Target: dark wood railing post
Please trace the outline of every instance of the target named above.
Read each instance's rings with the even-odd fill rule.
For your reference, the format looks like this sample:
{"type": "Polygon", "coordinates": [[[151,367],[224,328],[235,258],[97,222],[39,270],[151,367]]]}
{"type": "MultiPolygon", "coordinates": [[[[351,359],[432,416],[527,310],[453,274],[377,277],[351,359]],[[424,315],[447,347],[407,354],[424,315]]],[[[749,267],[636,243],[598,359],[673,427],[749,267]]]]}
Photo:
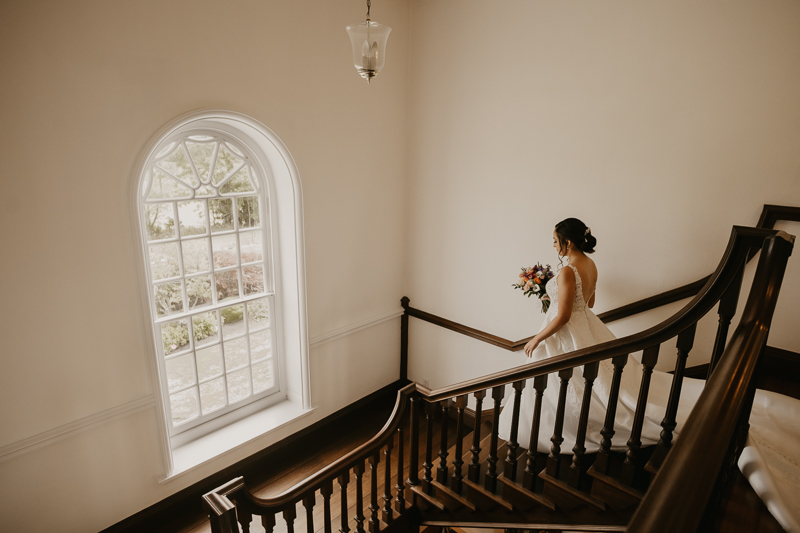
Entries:
{"type": "Polygon", "coordinates": [[[401,305],[405,311],[401,317],[401,343],[400,366],[400,380],[404,383],[408,381],[407,373],[408,365],[408,350],[409,328],[409,314],[408,310],[410,301],[409,298],[404,296],[401,300],[401,305]]]}
{"type": "Polygon", "coordinates": [[[498,448],[498,435],[501,406],[501,402],[505,392],[505,385],[492,387],[492,399],[494,400],[493,419],[493,423],[490,442],[490,450],[487,462],[487,471],[485,475],[485,488],[490,491],[495,492],[497,480],[496,464],[498,460],[497,452],[498,448]]]}
{"type": "Polygon", "coordinates": [[[297,503],[293,503],[284,509],[283,513],[284,519],[286,523],[287,529],[287,533],[294,533],[294,523],[297,517],[297,511],[296,507],[297,503]]]}
{"type": "Polygon", "coordinates": [[[418,470],[419,450],[419,396],[415,393],[410,399],[410,437],[409,468],[409,473],[407,481],[408,485],[413,487],[419,484],[418,470]]]}
{"type": "Polygon", "coordinates": [[[724,350],[731,321],[736,312],[744,271],[744,265],[742,265],[740,272],[723,295],[720,301],[718,310],[719,322],[714,345],[709,363],[707,378],[710,378],[712,372],[724,350]]]}
{"type": "Polygon", "coordinates": [[[482,403],[486,394],[486,390],[481,390],[474,393],[476,401],[475,415],[473,433],[473,442],[470,450],[471,454],[471,460],[468,469],[468,479],[475,483],[479,483],[480,469],[480,462],[479,457],[481,450],[480,444],[481,440],[482,408],[482,403]]]}
{"type": "Polygon", "coordinates": [[[237,518],[241,528],[241,533],[249,533],[250,529],[250,525],[252,521],[252,514],[244,509],[242,508],[237,508],[237,518]]]}
{"type": "Polygon", "coordinates": [[[267,513],[262,516],[262,526],[265,530],[265,533],[272,533],[276,525],[276,521],[274,513],[267,513]]]}
{"type": "Polygon", "coordinates": [[[404,436],[403,427],[400,426],[397,431],[397,439],[398,443],[397,450],[397,460],[396,483],[395,488],[396,490],[395,509],[399,515],[405,512],[405,502],[404,491],[405,487],[404,482],[404,436]]]}
{"type": "Polygon", "coordinates": [[[448,451],[448,432],[449,410],[449,399],[440,401],[442,415],[439,460],[439,465],[437,470],[436,481],[444,485],[447,485],[448,469],[447,463],[448,451]]]}
{"type": "Polygon", "coordinates": [[[611,451],[612,439],[615,433],[614,429],[615,419],[621,383],[621,376],[629,356],[626,354],[612,359],[613,369],[613,375],[609,395],[607,410],[603,428],[601,432],[602,437],[599,451],[593,465],[594,470],[602,474],[608,473],[608,465],[611,451]]]}
{"type": "Polygon", "coordinates": [[[578,488],[588,467],[583,461],[586,449],[585,442],[593,384],[597,376],[599,368],[599,362],[587,364],[583,367],[584,383],[584,392],[579,420],[575,446],[573,448],[573,457],[568,477],[568,482],[573,488],[578,488]]]}
{"type": "Polygon", "coordinates": [[[339,475],[338,478],[338,483],[340,487],[340,513],[341,522],[340,533],[349,533],[350,529],[349,527],[347,495],[347,488],[350,478],[349,472],[339,475]]]}
{"type": "MultiPolygon", "coordinates": [[[[327,480],[321,487],[320,492],[323,498],[323,521],[324,533],[332,533],[332,523],[330,504],[331,496],[333,492],[333,485],[331,480],[327,480]]],[[[372,533],[378,533],[376,531],[372,533]]]]}
{"type": "Polygon", "coordinates": [[[657,362],[660,345],[655,345],[644,350],[642,357],[642,378],[633,421],[630,438],[627,443],[627,450],[620,477],[622,482],[632,486],[634,481],[638,466],[638,452],[641,446],[641,435],[646,409],[651,377],[654,367],[657,362]]]}
{"type": "Polygon", "coordinates": [[[517,440],[518,433],[521,403],[521,397],[526,381],[527,380],[521,380],[513,383],[514,396],[513,400],[512,423],[509,438],[507,442],[507,456],[505,462],[504,477],[512,481],[516,481],[517,459],[517,451],[519,444],[517,440]]]}
{"type": "Polygon", "coordinates": [[[380,525],[379,512],[380,508],[378,504],[378,467],[380,460],[380,450],[378,450],[370,456],[368,460],[370,467],[370,517],[368,527],[370,533],[378,533],[380,530],[380,525]]]}
{"type": "MultiPolygon", "coordinates": [[[[313,514],[313,510],[315,503],[315,491],[310,492],[312,493],[305,495],[302,501],[306,512],[306,527],[307,533],[315,533],[313,514]]],[[[359,528],[358,533],[364,533],[363,526],[363,515],[359,528]]],[[[363,462],[360,466],[363,474],[363,462]]]]}
{"type": "Polygon", "coordinates": [[[546,467],[546,474],[554,478],[558,478],[558,474],[560,462],[561,445],[563,442],[563,426],[566,404],[567,388],[574,369],[570,368],[559,372],[560,384],[559,394],[554,425],[554,432],[551,438],[552,444],[546,467]]]}
{"type": "Polygon", "coordinates": [[[356,506],[355,511],[356,533],[364,533],[364,529],[363,525],[365,518],[363,511],[363,475],[365,471],[364,461],[362,460],[354,466],[353,470],[355,475],[356,487],[356,506]]]}
{"type": "Polygon", "coordinates": [[[454,454],[452,480],[451,487],[456,493],[461,493],[463,475],[462,474],[463,457],[464,423],[463,418],[468,399],[468,395],[461,395],[456,398],[455,403],[457,417],[456,418],[456,442],[454,454]]]}
{"type": "Polygon", "coordinates": [[[433,461],[433,433],[435,409],[435,404],[426,400],[424,405],[426,416],[426,444],[425,461],[423,464],[423,489],[426,493],[430,492],[433,479],[432,475],[433,461]]]}
{"type": "Polygon", "coordinates": [[[393,446],[393,438],[390,438],[386,443],[386,448],[384,452],[385,457],[384,472],[384,493],[383,497],[384,503],[382,514],[382,518],[385,524],[390,524],[393,520],[392,499],[393,501],[391,478],[392,473],[391,462],[391,458],[393,446]]]}
{"type": "Polygon", "coordinates": [[[539,456],[538,447],[541,417],[542,399],[543,394],[547,386],[548,375],[542,375],[534,378],[533,384],[535,393],[534,409],[531,432],[529,442],[529,446],[526,454],[527,458],[523,481],[523,487],[531,491],[534,491],[535,482],[538,472],[536,464],[539,456]]]}
{"type": "Polygon", "coordinates": [[[650,463],[656,469],[660,466],[672,444],[673,432],[677,425],[676,419],[687,358],[693,346],[696,329],[696,322],[677,335],[677,358],[672,385],[664,419],[661,424],[662,430],[656,449],[653,454],[650,463]]]}

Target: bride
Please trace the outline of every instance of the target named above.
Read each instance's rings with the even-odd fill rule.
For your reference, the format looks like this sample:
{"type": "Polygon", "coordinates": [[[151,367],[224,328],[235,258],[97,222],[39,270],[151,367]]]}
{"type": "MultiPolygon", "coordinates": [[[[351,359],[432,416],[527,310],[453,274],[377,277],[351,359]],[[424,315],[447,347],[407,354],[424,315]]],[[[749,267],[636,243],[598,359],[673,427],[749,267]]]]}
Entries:
{"type": "MultiPolygon", "coordinates": [[[[526,356],[536,361],[616,339],[613,334],[592,311],[598,278],[596,264],[586,255],[593,253],[597,242],[589,227],[575,217],[558,222],[553,233],[553,244],[565,265],[545,287],[551,303],[540,330],[524,347],[526,356]]],[[[785,529],[800,532],[800,498],[784,498],[800,490],[800,401],[775,393],[758,390],[751,411],[748,444],[738,464],[750,482],[785,529]]],[[[550,436],[554,427],[559,388],[557,372],[548,376],[547,387],[542,398],[541,422],[538,443],[529,443],[535,396],[530,381],[522,392],[517,440],[522,449],[535,445],[540,452],[550,452],[550,436]]],[[[641,378],[641,364],[630,354],[622,376],[611,450],[624,451],[631,434],[641,378]]],[[[658,441],[672,383],[672,375],[654,370],[652,375],[641,438],[642,446],[654,445],[658,441]]],[[[585,445],[587,454],[599,449],[613,371],[611,360],[602,361],[592,391],[585,445]]],[[[576,367],[569,383],[563,429],[563,452],[569,452],[576,441],[584,384],[581,367],[576,367]]],[[[684,378],[674,434],[678,434],[705,386],[704,380],[684,378]]],[[[510,439],[513,411],[508,405],[500,414],[499,438],[510,439]]]]}

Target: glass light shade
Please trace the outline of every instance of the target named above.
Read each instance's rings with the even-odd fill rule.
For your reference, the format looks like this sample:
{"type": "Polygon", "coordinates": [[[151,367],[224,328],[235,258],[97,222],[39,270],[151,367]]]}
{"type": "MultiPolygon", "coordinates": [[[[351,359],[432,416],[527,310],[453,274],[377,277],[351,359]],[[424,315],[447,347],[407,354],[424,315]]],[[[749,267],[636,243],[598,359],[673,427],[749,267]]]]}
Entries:
{"type": "Polygon", "coordinates": [[[391,28],[385,25],[372,21],[365,21],[356,24],[348,25],[346,29],[351,39],[354,65],[361,76],[365,78],[368,82],[378,74],[385,64],[385,54],[386,44],[391,28]]]}

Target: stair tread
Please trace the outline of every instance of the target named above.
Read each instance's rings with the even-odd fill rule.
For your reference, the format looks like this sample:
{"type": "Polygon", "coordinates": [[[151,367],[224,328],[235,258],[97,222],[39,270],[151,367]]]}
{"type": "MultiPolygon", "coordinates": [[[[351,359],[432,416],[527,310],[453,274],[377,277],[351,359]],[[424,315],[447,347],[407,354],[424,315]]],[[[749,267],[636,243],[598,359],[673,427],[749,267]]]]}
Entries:
{"type": "MultiPolygon", "coordinates": [[[[574,498],[574,499],[593,506],[600,510],[605,511],[607,506],[602,502],[593,498],[589,495],[571,486],[567,483],[546,473],[546,470],[542,470],[539,474],[539,477],[543,479],[545,483],[574,498]]],[[[547,485],[544,493],[547,495],[547,485]]]]}
{"type": "Polygon", "coordinates": [[[434,480],[431,482],[431,486],[435,488],[436,492],[436,497],[446,500],[449,499],[458,504],[458,506],[470,508],[473,511],[477,510],[477,506],[466,498],[448,487],[434,480]]]}
{"type": "Polygon", "coordinates": [[[411,491],[431,505],[442,511],[446,510],[445,504],[433,496],[426,493],[423,489],[421,485],[411,486],[411,491]]]}
{"type": "Polygon", "coordinates": [[[502,507],[512,512],[514,509],[513,505],[505,500],[500,496],[486,489],[481,485],[465,479],[463,482],[469,489],[471,493],[490,501],[494,504],[502,507]]]}

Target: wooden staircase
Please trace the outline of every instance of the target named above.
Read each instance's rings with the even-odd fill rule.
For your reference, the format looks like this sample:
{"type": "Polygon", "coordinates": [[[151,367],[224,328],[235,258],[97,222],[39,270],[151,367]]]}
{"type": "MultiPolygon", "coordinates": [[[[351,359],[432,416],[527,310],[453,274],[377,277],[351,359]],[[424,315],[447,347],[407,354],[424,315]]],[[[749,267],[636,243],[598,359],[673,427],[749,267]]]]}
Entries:
{"type": "MultiPolygon", "coordinates": [[[[759,357],[764,349],[785,266],[792,249],[793,237],[777,231],[735,227],[721,264],[690,303],[673,317],[638,334],[434,391],[413,382],[400,391],[395,409],[383,429],[371,440],[278,496],[262,498],[249,491],[243,478],[234,479],[203,496],[213,533],[248,531],[255,515],[267,533],[273,533],[279,517],[291,533],[298,527],[309,533],[402,531],[431,527],[471,527],[557,531],[706,531],[720,505],[716,495],[725,490],[746,432],[759,357]],[[711,356],[711,378],[677,440],[672,439],[682,381],[697,322],[719,302],[719,331],[711,356]],[[679,352],[659,445],[642,448],[641,433],[651,374],[662,343],[676,337],[679,352]],[[521,449],[517,442],[521,392],[528,385],[540,397],[551,374],[561,378],[554,427],[541,427],[541,401],[534,410],[531,442],[538,442],[538,432],[552,433],[550,453],[521,449]],[[642,351],[640,370],[640,391],[632,429],[624,452],[612,452],[616,409],[621,375],[629,354],[642,351]],[[592,385],[601,361],[611,361],[614,371],[599,451],[591,454],[584,453],[592,385]],[[576,367],[581,367],[584,392],[576,442],[563,443],[566,389],[576,367]],[[739,327],[730,338],[726,331],[733,315],[746,260],[760,249],[761,259],[739,327]],[[514,413],[510,437],[502,442],[497,432],[502,400],[508,385],[513,392],[505,407],[514,413]],[[475,400],[473,424],[464,421],[469,396],[475,400]],[[717,428],[711,421],[721,412],[729,414],[717,428]],[[714,472],[698,478],[699,471],[714,472]]],[[[406,350],[409,315],[453,329],[456,324],[412,308],[404,297],[403,346],[406,350]]],[[[463,333],[512,350],[517,344],[466,327],[463,333]]]]}

